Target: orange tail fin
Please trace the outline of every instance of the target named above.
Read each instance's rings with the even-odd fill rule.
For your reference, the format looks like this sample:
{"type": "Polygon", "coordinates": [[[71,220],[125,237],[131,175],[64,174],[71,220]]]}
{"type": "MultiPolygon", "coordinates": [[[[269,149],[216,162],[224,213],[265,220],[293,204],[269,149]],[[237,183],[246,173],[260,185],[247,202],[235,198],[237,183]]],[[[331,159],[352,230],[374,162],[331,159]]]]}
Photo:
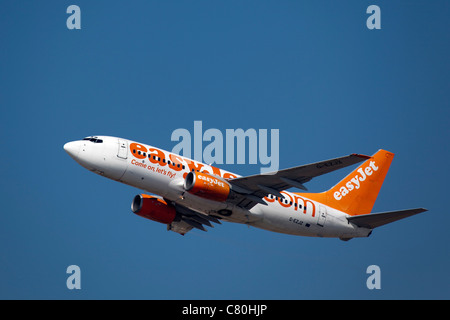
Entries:
{"type": "Polygon", "coordinates": [[[351,173],[332,188],[324,193],[314,194],[302,194],[309,199],[320,201],[329,206],[344,212],[350,215],[370,214],[393,158],[394,154],[384,150],[380,150],[367,160],[351,173]]]}

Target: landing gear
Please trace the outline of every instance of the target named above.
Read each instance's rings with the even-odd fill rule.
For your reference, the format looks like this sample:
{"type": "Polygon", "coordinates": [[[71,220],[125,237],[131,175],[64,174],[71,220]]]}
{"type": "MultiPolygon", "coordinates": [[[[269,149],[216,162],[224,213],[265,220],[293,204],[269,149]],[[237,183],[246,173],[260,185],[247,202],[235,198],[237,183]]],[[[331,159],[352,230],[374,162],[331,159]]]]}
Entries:
{"type": "Polygon", "coordinates": [[[226,216],[227,217],[231,215],[232,213],[232,211],[227,209],[222,209],[218,211],[217,212],[217,213],[223,216],[226,216]]]}

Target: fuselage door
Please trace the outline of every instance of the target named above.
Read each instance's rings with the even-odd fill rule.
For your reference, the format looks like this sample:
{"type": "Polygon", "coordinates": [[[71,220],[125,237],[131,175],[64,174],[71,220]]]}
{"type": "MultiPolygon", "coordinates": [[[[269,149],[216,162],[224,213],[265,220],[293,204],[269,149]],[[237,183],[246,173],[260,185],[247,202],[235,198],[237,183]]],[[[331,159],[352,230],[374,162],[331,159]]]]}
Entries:
{"type": "Polygon", "coordinates": [[[319,206],[319,213],[318,220],[317,224],[322,227],[324,226],[326,220],[327,214],[326,207],[322,206],[319,206]]]}
{"type": "Polygon", "coordinates": [[[120,139],[118,139],[118,152],[117,156],[120,158],[125,159],[127,159],[128,144],[126,140],[120,139]]]}

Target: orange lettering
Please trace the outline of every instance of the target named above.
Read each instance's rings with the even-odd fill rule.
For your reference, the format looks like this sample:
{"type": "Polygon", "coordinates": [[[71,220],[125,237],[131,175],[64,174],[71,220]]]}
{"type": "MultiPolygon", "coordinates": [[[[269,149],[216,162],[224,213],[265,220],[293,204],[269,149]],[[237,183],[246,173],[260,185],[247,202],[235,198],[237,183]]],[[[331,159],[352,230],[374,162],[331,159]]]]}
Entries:
{"type": "Polygon", "coordinates": [[[275,200],[274,196],[273,195],[269,195],[265,197],[264,196],[264,200],[268,202],[274,202],[275,200]]]}
{"type": "Polygon", "coordinates": [[[231,173],[225,173],[223,176],[224,179],[230,179],[237,178],[237,176],[231,173]]]}
{"type": "Polygon", "coordinates": [[[203,166],[203,164],[199,163],[186,159],[187,164],[189,168],[189,171],[198,171],[200,172],[203,166]]]}
{"type": "Polygon", "coordinates": [[[144,146],[140,144],[136,143],[131,143],[130,146],[130,150],[135,157],[139,159],[143,159],[147,157],[146,156],[147,148],[144,146]]]}
{"type": "Polygon", "coordinates": [[[205,168],[201,171],[203,172],[219,176],[220,178],[221,176],[221,174],[220,169],[212,166],[210,166],[211,170],[207,169],[209,168],[205,168]],[[210,172],[211,171],[213,172],[210,172]]]}
{"type": "Polygon", "coordinates": [[[312,208],[311,211],[312,211],[311,213],[312,217],[315,217],[315,204],[311,200],[307,199],[294,195],[294,202],[298,204],[297,205],[297,207],[294,206],[296,211],[298,206],[298,208],[304,207],[303,208],[303,213],[306,214],[307,208],[312,208]],[[307,206],[308,203],[310,203],[310,206],[307,206]]]}
{"type": "Polygon", "coordinates": [[[292,204],[292,200],[293,200],[291,196],[285,192],[283,191],[280,192],[280,193],[285,195],[289,197],[290,200],[289,201],[286,197],[282,200],[281,198],[278,198],[278,203],[279,201],[280,205],[286,208],[291,206],[292,204]],[[287,199],[287,203],[284,203],[284,201],[286,201],[287,199]]]}
{"type": "Polygon", "coordinates": [[[154,148],[150,148],[149,151],[149,159],[151,163],[157,164],[157,163],[162,166],[165,166],[166,164],[165,159],[165,155],[161,150],[154,148]]]}
{"type": "Polygon", "coordinates": [[[171,154],[169,155],[171,162],[169,165],[170,168],[176,171],[181,171],[182,169],[182,158],[173,154],[171,154]]]}

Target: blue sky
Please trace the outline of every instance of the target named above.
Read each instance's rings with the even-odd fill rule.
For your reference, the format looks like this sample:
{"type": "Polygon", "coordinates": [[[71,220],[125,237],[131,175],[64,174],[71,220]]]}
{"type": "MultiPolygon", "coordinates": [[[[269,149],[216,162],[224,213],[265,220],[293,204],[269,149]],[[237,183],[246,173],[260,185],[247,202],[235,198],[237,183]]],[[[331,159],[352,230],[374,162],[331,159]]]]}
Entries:
{"type": "MultiPolygon", "coordinates": [[[[354,1],[75,1],[2,1],[0,5],[0,90],[2,157],[0,236],[0,298],[5,299],[427,299],[450,299],[448,232],[450,221],[446,199],[448,186],[450,73],[450,3],[446,1],[354,1]],[[171,132],[180,127],[193,131],[194,120],[201,120],[205,129],[280,129],[280,169],[354,153],[372,154],[382,147],[396,154],[373,211],[377,212],[426,206],[429,212],[376,229],[370,238],[347,241],[289,236],[227,223],[206,232],[193,231],[183,237],[165,230],[165,226],[131,214],[130,203],[139,190],[96,176],[76,164],[61,148],[65,142],[97,134],[123,137],[172,150],[171,132]],[[75,264],[81,268],[81,290],[66,289],[66,267],[75,264]],[[81,30],[66,29],[67,7],[76,3],[81,9],[81,30]],[[381,267],[381,290],[366,289],[367,267],[374,264],[381,267]],[[366,8],[373,3],[381,8],[381,30],[368,30],[366,8]]],[[[328,189],[351,170],[344,170],[310,181],[307,186],[313,193],[328,189]]],[[[259,173],[259,165],[225,165],[221,167],[243,175],[259,173]]]]}

